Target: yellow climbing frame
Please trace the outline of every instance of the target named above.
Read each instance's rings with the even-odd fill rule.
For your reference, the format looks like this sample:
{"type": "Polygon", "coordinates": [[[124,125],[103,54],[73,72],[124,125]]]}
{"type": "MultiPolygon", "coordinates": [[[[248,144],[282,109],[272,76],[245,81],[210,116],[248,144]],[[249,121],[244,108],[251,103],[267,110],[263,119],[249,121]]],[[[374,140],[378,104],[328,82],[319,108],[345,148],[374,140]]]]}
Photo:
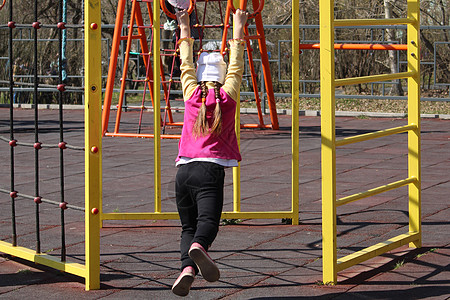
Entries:
{"type": "Polygon", "coordinates": [[[85,290],[100,289],[100,214],[101,184],[102,180],[101,173],[101,57],[99,53],[101,38],[100,0],[86,0],[85,5],[85,119],[85,255],[86,259],[84,264],[61,261],[59,257],[43,253],[38,253],[34,250],[0,241],[0,251],[19,258],[85,278],[85,290]]]}
{"type": "MultiPolygon", "coordinates": [[[[227,219],[280,219],[284,218],[292,220],[292,224],[299,224],[299,190],[298,186],[299,178],[299,129],[298,116],[299,102],[298,72],[296,72],[297,79],[293,80],[292,91],[293,89],[292,116],[292,186],[291,211],[270,211],[246,212],[241,210],[241,166],[233,168],[233,211],[225,212],[222,213],[222,218],[227,219]]],[[[154,197],[155,207],[153,212],[105,213],[101,212],[100,216],[101,220],[154,220],[179,219],[178,212],[161,212],[161,189],[160,134],[158,130],[154,131],[154,186],[156,187],[154,191],[154,197]]],[[[153,61],[154,79],[154,90],[159,92],[160,88],[159,64],[160,46],[160,34],[159,30],[154,30],[154,57],[153,61]]],[[[298,42],[293,44],[293,66],[298,69],[299,53],[298,55],[299,32],[298,26],[293,27],[293,36],[296,31],[296,37],[294,40],[298,42]]],[[[158,1],[153,1],[153,24],[160,24],[160,9],[158,1]]],[[[239,143],[240,141],[240,109],[238,104],[236,112],[236,131],[239,143]]],[[[154,98],[154,111],[160,111],[160,97],[159,93],[155,93],[154,98]]],[[[160,128],[160,119],[159,114],[154,114],[154,128],[160,128]]],[[[240,0],[233,0],[236,8],[240,6],[240,0]]],[[[292,5],[297,7],[298,12],[298,2],[292,5]]],[[[297,15],[297,25],[298,23],[298,13],[297,15]]]]}
{"type": "Polygon", "coordinates": [[[334,0],[320,0],[320,64],[321,98],[322,199],[323,273],[323,283],[337,283],[337,272],[407,244],[411,247],[421,247],[421,206],[420,141],[420,99],[419,4],[419,0],[407,0],[407,17],[395,19],[370,19],[334,20],[334,0]],[[336,140],[335,131],[335,88],[338,86],[392,79],[408,78],[408,125],[367,134],[336,140]],[[335,26],[389,25],[407,24],[407,58],[408,72],[335,80],[334,32],[335,26]],[[370,196],[407,185],[409,189],[409,232],[395,237],[338,259],[336,245],[336,207],[370,196]],[[408,178],[366,191],[336,200],[336,148],[340,146],[395,134],[408,131],[408,178]]]}

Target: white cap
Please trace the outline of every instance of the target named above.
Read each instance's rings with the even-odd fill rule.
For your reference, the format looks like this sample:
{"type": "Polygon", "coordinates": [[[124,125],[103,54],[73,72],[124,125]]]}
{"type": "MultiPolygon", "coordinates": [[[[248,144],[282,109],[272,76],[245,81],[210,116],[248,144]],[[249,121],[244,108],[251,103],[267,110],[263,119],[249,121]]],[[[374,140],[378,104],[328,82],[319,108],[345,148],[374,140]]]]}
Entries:
{"type": "Polygon", "coordinates": [[[197,62],[197,69],[196,73],[198,82],[205,81],[216,81],[224,84],[226,73],[227,66],[223,59],[223,56],[218,52],[206,53],[208,52],[202,52],[197,62]]]}
{"type": "Polygon", "coordinates": [[[171,5],[177,8],[182,9],[188,9],[190,5],[190,0],[167,0],[171,5]]]}

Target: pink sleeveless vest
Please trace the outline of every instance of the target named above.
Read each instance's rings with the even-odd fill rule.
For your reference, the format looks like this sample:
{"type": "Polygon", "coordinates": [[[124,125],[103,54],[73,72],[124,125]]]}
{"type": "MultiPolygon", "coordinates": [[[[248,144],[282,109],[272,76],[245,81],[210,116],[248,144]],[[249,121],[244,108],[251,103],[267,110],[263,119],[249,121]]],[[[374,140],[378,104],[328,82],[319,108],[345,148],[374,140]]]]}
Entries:
{"type": "MultiPolygon", "coordinates": [[[[222,130],[221,134],[217,136],[212,134],[197,137],[193,135],[193,127],[202,103],[201,98],[201,88],[197,87],[190,99],[185,102],[184,124],[181,138],[179,142],[179,152],[177,162],[181,157],[198,158],[208,158],[235,159],[241,162],[241,157],[238,146],[235,130],[235,120],[236,102],[222,89],[219,90],[221,95],[220,104],[222,112],[222,130]]],[[[214,89],[210,89],[206,98],[207,116],[207,120],[211,128],[213,121],[213,114],[216,104],[215,94],[214,89]]]]}

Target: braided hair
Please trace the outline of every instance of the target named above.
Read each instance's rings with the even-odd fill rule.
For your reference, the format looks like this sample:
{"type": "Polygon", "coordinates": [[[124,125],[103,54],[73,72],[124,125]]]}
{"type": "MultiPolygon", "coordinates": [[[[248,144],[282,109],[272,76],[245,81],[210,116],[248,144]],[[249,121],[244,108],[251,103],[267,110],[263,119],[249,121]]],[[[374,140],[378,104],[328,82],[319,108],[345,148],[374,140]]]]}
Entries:
{"type": "Polygon", "coordinates": [[[222,113],[220,105],[220,89],[222,86],[222,84],[218,82],[214,82],[214,90],[215,94],[216,104],[214,111],[214,119],[211,129],[209,126],[207,119],[206,99],[208,92],[207,86],[205,81],[201,81],[199,85],[201,89],[201,95],[202,103],[200,108],[195,122],[193,128],[193,134],[198,137],[199,136],[205,136],[210,133],[216,135],[220,135],[222,128],[222,113]]]}

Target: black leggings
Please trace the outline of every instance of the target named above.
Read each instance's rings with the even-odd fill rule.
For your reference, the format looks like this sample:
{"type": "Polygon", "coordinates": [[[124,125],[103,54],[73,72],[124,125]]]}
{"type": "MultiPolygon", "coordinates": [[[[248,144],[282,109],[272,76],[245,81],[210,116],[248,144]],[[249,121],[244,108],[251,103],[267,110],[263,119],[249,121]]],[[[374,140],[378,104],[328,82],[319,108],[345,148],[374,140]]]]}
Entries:
{"type": "Polygon", "coordinates": [[[217,234],[223,205],[224,167],[215,163],[205,162],[192,162],[179,167],[176,177],[176,203],[182,226],[181,241],[180,245],[181,253],[182,270],[187,266],[192,266],[198,272],[196,265],[190,258],[188,254],[189,249],[192,243],[197,242],[207,250],[214,240],[217,234]]]}

